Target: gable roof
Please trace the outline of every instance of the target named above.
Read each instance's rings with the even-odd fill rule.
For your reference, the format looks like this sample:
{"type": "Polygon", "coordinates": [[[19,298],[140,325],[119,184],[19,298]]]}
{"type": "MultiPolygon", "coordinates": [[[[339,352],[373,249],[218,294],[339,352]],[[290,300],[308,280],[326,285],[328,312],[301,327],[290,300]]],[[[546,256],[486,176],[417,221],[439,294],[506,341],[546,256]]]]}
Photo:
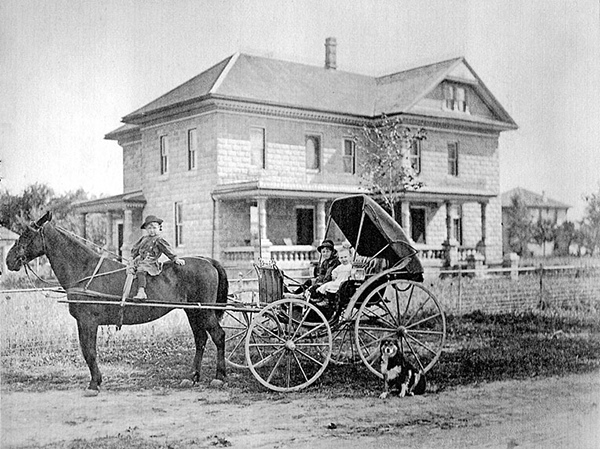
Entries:
{"type": "Polygon", "coordinates": [[[367,118],[388,114],[411,113],[411,108],[445,79],[456,79],[456,73],[468,74],[466,81],[472,86],[498,119],[492,120],[450,112],[446,113],[454,118],[493,123],[503,129],[517,129],[516,124],[477,76],[463,57],[459,57],[379,77],[375,77],[315,66],[240,53],[236,53],[139,109],[123,117],[123,123],[141,123],[147,117],[171,108],[179,107],[210,98],[220,98],[324,112],[338,113],[367,118]]]}
{"type": "Polygon", "coordinates": [[[544,195],[540,195],[520,187],[516,187],[506,192],[502,193],[501,197],[502,203],[502,207],[511,207],[512,203],[512,197],[516,195],[520,196],[525,205],[530,208],[542,208],[565,209],[571,208],[571,206],[553,199],[549,198],[544,195]]]}

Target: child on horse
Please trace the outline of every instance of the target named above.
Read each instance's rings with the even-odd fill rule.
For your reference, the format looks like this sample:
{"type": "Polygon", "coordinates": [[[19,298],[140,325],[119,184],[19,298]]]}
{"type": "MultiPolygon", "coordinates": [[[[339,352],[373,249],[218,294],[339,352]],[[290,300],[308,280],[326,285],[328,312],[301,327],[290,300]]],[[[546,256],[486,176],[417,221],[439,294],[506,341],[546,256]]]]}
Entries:
{"type": "Polygon", "coordinates": [[[179,265],[185,265],[185,261],[178,258],[176,254],[172,251],[168,242],[163,238],[159,234],[163,220],[153,215],[148,215],[140,228],[146,230],[147,234],[139,239],[133,246],[131,251],[132,263],[128,268],[128,273],[135,274],[138,282],[138,290],[133,299],[137,301],[143,301],[147,299],[145,290],[147,282],[146,278],[147,274],[153,276],[160,274],[161,270],[161,264],[158,260],[162,254],[166,255],[170,260],[179,265]]]}

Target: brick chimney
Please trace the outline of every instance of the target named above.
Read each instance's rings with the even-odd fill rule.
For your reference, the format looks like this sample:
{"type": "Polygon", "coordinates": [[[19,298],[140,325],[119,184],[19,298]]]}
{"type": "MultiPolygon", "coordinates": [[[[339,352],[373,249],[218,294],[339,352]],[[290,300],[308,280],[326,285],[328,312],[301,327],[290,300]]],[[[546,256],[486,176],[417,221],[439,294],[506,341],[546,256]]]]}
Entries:
{"type": "Polygon", "coordinates": [[[337,68],[336,59],[336,51],[337,43],[335,37],[328,37],[325,42],[325,46],[326,50],[325,55],[325,68],[334,70],[337,68]]]}

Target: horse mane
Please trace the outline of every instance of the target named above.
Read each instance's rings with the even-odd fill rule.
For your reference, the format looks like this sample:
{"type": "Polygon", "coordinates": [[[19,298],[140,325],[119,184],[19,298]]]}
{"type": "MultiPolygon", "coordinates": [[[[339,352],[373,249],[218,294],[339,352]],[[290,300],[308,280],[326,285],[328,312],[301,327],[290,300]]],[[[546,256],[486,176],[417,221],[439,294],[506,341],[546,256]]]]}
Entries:
{"type": "MultiPolygon", "coordinates": [[[[101,255],[96,250],[92,249],[89,245],[85,243],[94,244],[91,242],[65,229],[60,226],[48,223],[57,233],[74,244],[76,248],[74,249],[81,252],[85,255],[92,257],[96,260],[100,259],[101,255]]],[[[123,265],[120,261],[115,260],[113,261],[123,265]]]]}

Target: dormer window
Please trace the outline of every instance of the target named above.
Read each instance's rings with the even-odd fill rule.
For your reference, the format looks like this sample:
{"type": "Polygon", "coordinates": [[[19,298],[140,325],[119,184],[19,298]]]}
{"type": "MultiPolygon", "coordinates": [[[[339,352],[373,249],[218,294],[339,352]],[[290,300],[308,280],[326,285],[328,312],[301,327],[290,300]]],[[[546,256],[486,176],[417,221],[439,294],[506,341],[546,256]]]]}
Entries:
{"type": "Polygon", "coordinates": [[[444,106],[445,109],[458,112],[468,112],[467,97],[466,93],[465,88],[458,85],[450,84],[444,84],[444,97],[445,101],[444,106]]]}

